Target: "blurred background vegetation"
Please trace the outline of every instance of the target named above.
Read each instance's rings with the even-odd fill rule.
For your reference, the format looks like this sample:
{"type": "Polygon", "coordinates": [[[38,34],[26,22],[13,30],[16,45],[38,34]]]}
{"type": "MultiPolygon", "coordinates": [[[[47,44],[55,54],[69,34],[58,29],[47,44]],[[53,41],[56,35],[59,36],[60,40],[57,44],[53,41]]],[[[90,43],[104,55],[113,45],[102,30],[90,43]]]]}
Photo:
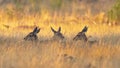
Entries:
{"type": "Polygon", "coordinates": [[[108,1],[110,0],[0,0],[0,4],[2,8],[9,9],[7,8],[11,6],[11,9],[19,10],[20,12],[20,10],[24,11],[28,10],[28,12],[39,12],[43,9],[51,11],[55,11],[68,12],[74,12],[81,13],[79,12],[83,13],[87,11],[85,10],[91,9],[92,13],[97,13],[101,11],[105,11],[107,10],[113,5],[114,1],[115,0],[108,1]]]}
{"type": "Polygon", "coordinates": [[[20,17],[22,17],[27,14],[28,15],[37,14],[42,15],[40,14],[45,14],[49,13],[52,17],[53,15],[55,16],[60,15],[64,16],[68,15],[66,16],[74,15],[78,18],[80,18],[82,16],[87,16],[88,18],[94,16],[95,19],[91,19],[99,23],[100,22],[105,22],[111,25],[111,23],[115,24],[119,24],[120,15],[119,11],[120,13],[120,0],[0,0],[0,10],[1,8],[3,12],[7,14],[10,18],[16,15],[20,17]],[[101,21],[98,20],[100,19],[101,21]]]}
{"type": "Polygon", "coordinates": [[[108,16],[110,20],[111,21],[115,20],[116,21],[120,21],[120,0],[116,0],[116,1],[112,8],[110,8],[112,9],[108,11],[108,16]]]}

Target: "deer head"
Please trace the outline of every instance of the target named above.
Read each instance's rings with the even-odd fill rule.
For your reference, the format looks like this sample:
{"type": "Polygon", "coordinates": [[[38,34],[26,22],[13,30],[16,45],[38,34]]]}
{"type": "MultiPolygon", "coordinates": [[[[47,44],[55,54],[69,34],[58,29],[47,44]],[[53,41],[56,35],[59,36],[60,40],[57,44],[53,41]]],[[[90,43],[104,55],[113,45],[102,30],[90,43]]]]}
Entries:
{"type": "Polygon", "coordinates": [[[54,34],[53,39],[55,40],[59,39],[60,40],[64,39],[64,37],[62,33],[61,32],[61,27],[59,27],[59,29],[57,31],[55,30],[51,27],[51,29],[54,34]]]}
{"type": "Polygon", "coordinates": [[[40,28],[36,27],[35,27],[33,31],[28,34],[24,39],[25,40],[30,40],[31,41],[38,40],[37,32],[38,34],[40,32],[40,28]]]}
{"type": "Polygon", "coordinates": [[[87,37],[85,33],[87,32],[88,28],[86,25],[82,30],[82,31],[77,34],[77,35],[72,39],[76,41],[79,40],[87,41],[87,37]]]}

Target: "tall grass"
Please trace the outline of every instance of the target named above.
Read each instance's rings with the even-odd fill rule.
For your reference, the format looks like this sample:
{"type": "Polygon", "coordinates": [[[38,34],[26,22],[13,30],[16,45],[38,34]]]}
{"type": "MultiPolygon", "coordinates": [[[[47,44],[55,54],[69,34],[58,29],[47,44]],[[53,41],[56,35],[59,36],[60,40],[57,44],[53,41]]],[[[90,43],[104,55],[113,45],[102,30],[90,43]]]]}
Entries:
{"type": "MultiPolygon", "coordinates": [[[[94,68],[92,67],[99,68],[118,68],[119,66],[119,56],[120,49],[119,45],[115,44],[115,46],[109,44],[104,44],[103,42],[97,45],[96,44],[91,47],[88,45],[81,45],[85,43],[80,43],[69,44],[69,41],[66,46],[67,47],[63,47],[60,43],[56,42],[45,43],[39,42],[36,43],[32,42],[28,42],[22,41],[18,39],[16,39],[16,40],[12,38],[13,39],[6,38],[6,41],[1,42],[0,47],[0,66],[2,68],[21,68],[69,68],[94,68]]],[[[4,39],[3,37],[2,40],[4,39]]]]}
{"type": "Polygon", "coordinates": [[[81,11],[77,9],[82,8],[86,7],[84,6],[78,6],[80,2],[77,0],[74,1],[70,0],[62,1],[64,0],[29,0],[31,1],[25,0],[27,1],[20,0],[16,0],[12,1],[12,0],[9,2],[15,2],[12,4],[10,3],[6,5],[4,9],[0,9],[0,68],[118,68],[120,67],[119,62],[120,64],[120,54],[119,56],[120,50],[120,26],[113,25],[109,26],[107,23],[108,19],[106,16],[105,12],[101,12],[96,15],[92,15],[90,9],[88,9],[82,14],[78,12],[81,11]],[[99,42],[92,44],[79,41],[76,42],[72,40],[75,35],[82,30],[82,28],[87,25],[88,26],[88,30],[86,34],[88,36],[86,37],[91,36],[99,39],[99,42]],[[57,42],[58,41],[47,41],[52,38],[53,34],[50,28],[51,26],[55,28],[56,30],[60,25],[61,27],[61,31],[65,37],[66,41],[66,43],[65,44],[57,42]],[[38,37],[40,39],[36,42],[24,41],[23,38],[37,26],[41,28],[39,35],[38,33],[38,37]],[[65,6],[70,6],[68,7],[63,7],[65,6]],[[16,9],[16,8],[20,8],[21,9],[16,9]],[[41,3],[40,5],[37,3],[41,3]],[[71,7],[70,9],[68,8],[71,7]]]}
{"type": "Polygon", "coordinates": [[[119,40],[120,34],[120,27],[118,26],[108,26],[105,24],[94,24],[90,21],[86,19],[76,19],[74,15],[68,16],[64,16],[67,18],[64,20],[60,17],[62,16],[55,16],[55,21],[53,17],[48,14],[50,13],[44,13],[40,18],[39,15],[30,15],[28,16],[24,15],[24,17],[20,19],[16,18],[16,16],[15,16],[12,18],[7,18],[7,16],[6,16],[3,18],[1,18],[0,29],[0,67],[3,68],[50,68],[97,68],[118,68],[120,61],[119,63],[120,42],[120,38],[119,40]],[[86,25],[88,25],[88,32],[85,34],[88,36],[93,35],[91,36],[99,38],[99,42],[94,44],[93,43],[91,47],[90,44],[89,44],[81,42],[74,42],[72,41],[73,37],[86,25]],[[56,30],[60,25],[62,28],[62,32],[65,37],[67,40],[66,45],[53,41],[51,42],[45,40],[52,38],[51,37],[53,36],[51,29],[50,31],[50,26],[54,27],[56,30]],[[35,26],[39,26],[41,29],[40,33],[38,34],[39,40],[38,42],[28,42],[23,40],[23,39],[28,33],[32,31],[35,26]]]}

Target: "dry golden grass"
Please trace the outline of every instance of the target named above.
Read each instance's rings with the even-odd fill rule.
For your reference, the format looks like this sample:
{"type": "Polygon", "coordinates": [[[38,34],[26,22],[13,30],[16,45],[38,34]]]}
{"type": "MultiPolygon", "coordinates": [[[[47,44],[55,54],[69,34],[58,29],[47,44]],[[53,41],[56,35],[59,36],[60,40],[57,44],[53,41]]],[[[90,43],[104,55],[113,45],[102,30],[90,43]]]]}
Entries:
{"type": "Polygon", "coordinates": [[[46,11],[41,11],[43,12],[39,15],[40,14],[26,15],[20,15],[23,17],[17,17],[20,16],[16,14],[12,17],[10,17],[1,10],[0,15],[0,68],[119,68],[120,66],[120,54],[119,56],[120,50],[120,26],[109,26],[103,22],[104,18],[104,13],[99,13],[101,14],[94,16],[96,17],[89,15],[87,12],[86,16],[82,16],[74,15],[74,13],[70,15],[62,16],[61,14],[55,15],[57,14],[50,14],[46,11]],[[85,34],[88,36],[93,35],[91,36],[99,38],[99,42],[96,44],[92,44],[92,46],[86,43],[80,42],[73,42],[72,39],[86,24],[89,28],[88,27],[88,32],[85,34]],[[49,42],[43,40],[49,39],[53,36],[51,29],[50,31],[50,26],[54,27],[56,30],[60,25],[62,28],[62,32],[64,36],[65,36],[67,40],[66,44],[59,43],[54,41],[49,42]],[[35,26],[39,26],[41,29],[40,33],[38,34],[39,40],[38,42],[28,42],[23,40],[24,37],[31,31],[32,31],[35,26]]]}

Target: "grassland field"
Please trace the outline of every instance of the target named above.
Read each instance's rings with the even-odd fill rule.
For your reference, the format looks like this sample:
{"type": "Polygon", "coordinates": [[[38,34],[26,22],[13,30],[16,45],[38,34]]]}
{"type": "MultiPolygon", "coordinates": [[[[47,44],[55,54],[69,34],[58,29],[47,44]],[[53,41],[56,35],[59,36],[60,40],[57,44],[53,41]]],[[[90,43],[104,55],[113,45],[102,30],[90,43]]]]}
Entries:
{"type": "Polygon", "coordinates": [[[60,13],[56,13],[50,14],[49,11],[43,10],[45,11],[41,11],[41,14],[37,13],[33,14],[29,14],[25,13],[25,14],[14,12],[10,15],[6,14],[2,9],[0,12],[0,68],[119,68],[120,66],[120,25],[109,23],[107,17],[106,17],[104,12],[102,12],[94,16],[92,16],[89,12],[84,15],[80,15],[73,13],[69,14],[65,13],[65,14],[60,13]],[[88,26],[87,37],[90,36],[97,38],[99,40],[97,43],[90,45],[81,41],[75,42],[72,40],[78,32],[80,32],[84,26],[88,26]],[[63,35],[64,35],[66,40],[66,44],[63,45],[63,44],[56,41],[45,41],[52,38],[53,34],[50,28],[51,27],[52,27],[57,30],[59,26],[60,28],[61,26],[61,31],[63,35]],[[40,39],[36,42],[26,41],[25,42],[23,38],[36,27],[37,26],[42,29],[41,30],[38,34],[38,39],[40,39]]]}

